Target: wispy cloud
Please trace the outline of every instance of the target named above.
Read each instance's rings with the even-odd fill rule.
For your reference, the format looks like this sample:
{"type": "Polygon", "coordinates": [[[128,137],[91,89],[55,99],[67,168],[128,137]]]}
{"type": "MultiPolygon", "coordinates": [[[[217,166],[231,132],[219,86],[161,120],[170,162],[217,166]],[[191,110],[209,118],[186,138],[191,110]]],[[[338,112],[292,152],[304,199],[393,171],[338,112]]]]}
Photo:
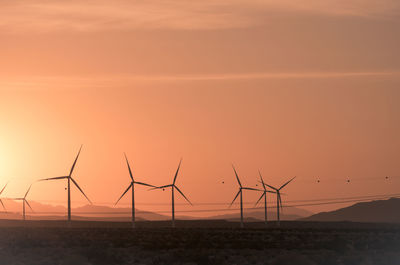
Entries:
{"type": "Polygon", "coordinates": [[[28,1],[24,1],[10,2],[2,7],[0,19],[0,27],[17,30],[29,30],[50,31],[55,29],[60,30],[97,31],[102,30],[125,29],[156,29],[160,28],[177,29],[201,29],[224,28],[233,28],[246,26],[251,21],[246,22],[246,18],[234,11],[232,11],[230,6],[222,1],[213,3],[209,1],[192,2],[190,1],[157,1],[153,0],[145,1],[126,1],[122,0],[110,1],[75,0],[69,1],[39,1],[34,2],[28,1]]]}
{"type": "Polygon", "coordinates": [[[194,30],[198,29],[205,30],[249,27],[266,23],[268,12],[279,11],[279,12],[316,13],[327,15],[385,17],[395,17],[399,14],[400,4],[399,0],[271,0],[210,0],[196,1],[160,0],[134,1],[122,0],[109,1],[101,0],[60,0],[56,1],[42,0],[35,1],[21,0],[6,0],[0,2],[0,29],[4,31],[37,31],[42,32],[58,30],[89,31],[139,29],[155,29],[194,30]]]}
{"type": "Polygon", "coordinates": [[[55,89],[98,88],[113,88],[124,87],[136,84],[147,83],[162,83],[175,82],[198,81],[219,81],[248,80],[301,79],[324,79],[347,78],[361,78],[394,77],[400,77],[400,71],[396,72],[307,72],[269,73],[251,73],[194,75],[136,75],[82,76],[35,76],[31,77],[27,76],[14,79],[0,76],[0,88],[8,90],[11,89],[47,89],[51,88],[55,89]]]}
{"type": "MultiPolygon", "coordinates": [[[[284,0],[282,1],[266,1],[269,2],[275,2],[277,7],[279,6],[289,10],[306,11],[330,15],[349,16],[372,17],[379,18],[399,16],[400,6],[400,2],[396,0],[322,0],[310,0],[306,1],[302,0],[284,0]]],[[[259,0],[263,3],[265,1],[259,0]]]]}

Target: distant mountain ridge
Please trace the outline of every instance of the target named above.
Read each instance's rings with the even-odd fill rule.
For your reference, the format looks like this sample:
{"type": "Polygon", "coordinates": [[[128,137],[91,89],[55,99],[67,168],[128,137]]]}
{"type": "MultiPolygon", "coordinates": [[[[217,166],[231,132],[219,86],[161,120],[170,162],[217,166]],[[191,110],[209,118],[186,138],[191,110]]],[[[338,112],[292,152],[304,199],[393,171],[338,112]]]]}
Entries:
{"type": "MultiPolygon", "coordinates": [[[[77,220],[116,221],[130,221],[131,207],[118,208],[96,205],[85,205],[76,208],[72,208],[73,219],[77,220]]],[[[30,204],[36,213],[32,213],[31,211],[27,206],[26,211],[27,219],[36,220],[42,219],[53,220],[61,220],[66,218],[67,211],[66,207],[58,205],[56,206],[30,201],[30,204]]],[[[19,202],[7,200],[6,206],[7,208],[7,212],[0,212],[0,219],[22,219],[21,210],[22,212],[22,204],[19,202]]],[[[182,220],[205,219],[210,219],[214,220],[219,219],[224,220],[237,221],[240,217],[238,208],[237,211],[225,214],[202,217],[196,217],[181,215],[177,215],[176,218],[182,220]]],[[[281,220],[293,220],[312,215],[312,212],[303,209],[292,207],[284,209],[281,215],[281,220]]],[[[137,220],[146,220],[159,221],[170,220],[170,216],[153,212],[136,209],[136,216],[137,220]]],[[[256,209],[254,210],[245,210],[245,218],[254,221],[264,221],[264,209],[256,209]]],[[[276,220],[276,212],[268,208],[268,216],[269,220],[276,220]]]]}
{"type": "MultiPolygon", "coordinates": [[[[124,208],[117,208],[105,206],[91,205],[79,206],[81,207],[72,208],[72,214],[74,219],[85,220],[95,220],[118,221],[129,221],[130,219],[129,213],[131,212],[131,208],[126,207],[124,208]]],[[[26,207],[26,214],[29,219],[42,219],[57,220],[66,218],[67,208],[59,205],[55,206],[32,201],[29,202],[32,207],[34,212],[33,215],[30,208],[26,207]]],[[[7,212],[0,212],[0,219],[18,219],[22,218],[22,203],[11,200],[7,200],[6,207],[7,212]]],[[[155,220],[159,221],[166,220],[170,220],[169,216],[156,213],[149,211],[144,211],[136,209],[136,214],[137,220],[155,220]]]]}
{"type": "Polygon", "coordinates": [[[299,219],[302,221],[325,221],[329,222],[340,221],[363,222],[386,223],[400,223],[400,198],[390,198],[392,199],[357,203],[351,206],[328,212],[323,212],[304,218],[299,219]]]}
{"type": "MultiPolygon", "coordinates": [[[[307,217],[313,214],[312,212],[302,209],[294,207],[286,207],[280,214],[281,220],[298,220],[296,219],[307,217]]],[[[264,210],[262,209],[257,209],[253,210],[244,210],[244,219],[254,221],[264,221],[265,217],[264,210]]],[[[235,221],[239,220],[240,216],[239,209],[234,213],[223,214],[207,217],[204,219],[221,219],[235,221]]],[[[267,214],[267,219],[271,221],[277,219],[277,212],[271,209],[268,209],[267,214]]]]}

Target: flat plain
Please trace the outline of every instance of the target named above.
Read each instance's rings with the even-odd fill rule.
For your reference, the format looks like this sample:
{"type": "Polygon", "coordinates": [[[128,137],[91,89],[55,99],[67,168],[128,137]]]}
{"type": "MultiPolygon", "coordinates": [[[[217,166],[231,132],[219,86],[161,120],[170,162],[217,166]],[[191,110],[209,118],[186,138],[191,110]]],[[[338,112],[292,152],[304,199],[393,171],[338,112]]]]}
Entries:
{"type": "Polygon", "coordinates": [[[341,222],[330,223],[318,222],[283,222],[280,229],[273,223],[269,224],[269,228],[264,228],[264,224],[260,222],[246,223],[245,229],[240,229],[238,223],[223,221],[178,221],[176,229],[168,228],[169,222],[138,222],[138,228],[132,230],[128,222],[73,222],[71,228],[64,221],[30,221],[0,220],[0,254],[1,264],[58,264],[62,265],[105,264],[264,264],[328,264],[344,264],[348,265],[367,264],[377,264],[388,265],[400,264],[400,225],[341,222]]]}

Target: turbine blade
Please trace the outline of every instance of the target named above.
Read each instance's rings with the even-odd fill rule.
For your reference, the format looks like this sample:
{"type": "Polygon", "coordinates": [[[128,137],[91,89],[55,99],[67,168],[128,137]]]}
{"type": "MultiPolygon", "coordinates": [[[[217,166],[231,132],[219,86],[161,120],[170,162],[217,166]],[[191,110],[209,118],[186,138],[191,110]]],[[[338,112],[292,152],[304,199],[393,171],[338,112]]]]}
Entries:
{"type": "Polygon", "coordinates": [[[91,205],[92,203],[90,200],[79,186],[76,181],[72,178],[71,179],[72,181],[75,185],[80,191],[89,202],[91,205]]]}
{"type": "Polygon", "coordinates": [[[266,195],[264,191],[262,194],[255,204],[255,206],[260,202],[262,198],[266,195]]]}
{"type": "Polygon", "coordinates": [[[1,203],[4,210],[5,212],[6,210],[6,208],[2,200],[0,198],[0,203],[1,203]]]}
{"type": "Polygon", "coordinates": [[[7,182],[0,192],[0,196],[2,194],[9,182],[7,182]]]}
{"type": "Polygon", "coordinates": [[[170,185],[158,186],[159,187],[155,186],[154,188],[148,189],[151,190],[160,189],[172,186],[172,184],[168,184],[170,185]]]}
{"type": "Polygon", "coordinates": [[[174,185],[174,186],[181,195],[185,198],[188,203],[189,201],[189,204],[193,205],[189,200],[178,187],[174,185]]]}
{"type": "Polygon", "coordinates": [[[232,163],[232,167],[235,173],[236,178],[240,187],[242,187],[241,183],[238,176],[237,172],[233,164],[232,163]]]}
{"type": "Polygon", "coordinates": [[[181,159],[178,166],[177,170],[174,177],[173,184],[175,184],[178,174],[178,172],[179,172],[182,160],[182,157],[181,159]]]}
{"type": "Polygon", "coordinates": [[[247,187],[242,187],[242,189],[248,190],[259,191],[263,191],[258,189],[247,187]]]}
{"type": "Polygon", "coordinates": [[[32,186],[32,184],[31,184],[28,189],[26,193],[25,194],[24,198],[26,198],[32,186]]]}
{"type": "Polygon", "coordinates": [[[141,182],[136,182],[136,181],[133,183],[140,185],[151,187],[156,187],[154,185],[148,184],[141,182]]]}
{"type": "Polygon", "coordinates": [[[265,184],[262,177],[260,170],[258,171],[259,173],[260,179],[264,189],[266,192],[265,184]]]}
{"type": "Polygon", "coordinates": [[[28,206],[32,211],[33,213],[34,211],[27,200],[24,199],[24,200],[28,206]]]}
{"type": "Polygon", "coordinates": [[[231,207],[236,199],[237,199],[238,195],[241,193],[241,189],[240,188],[238,192],[231,203],[229,207],[231,207]]]}
{"type": "Polygon", "coordinates": [[[266,184],[265,185],[274,190],[276,191],[279,190],[274,187],[270,185],[266,184]]]}
{"type": "Polygon", "coordinates": [[[265,192],[276,194],[276,192],[275,191],[265,190],[265,192]]]}
{"type": "Polygon", "coordinates": [[[288,181],[279,188],[279,190],[286,186],[287,185],[296,178],[296,176],[294,177],[288,181]]]}
{"type": "Polygon", "coordinates": [[[170,185],[159,186],[155,188],[164,188],[172,186],[172,184],[168,184],[170,185]]]}
{"type": "Polygon", "coordinates": [[[129,190],[132,186],[132,182],[128,187],[119,198],[114,205],[114,206],[117,205],[117,204],[122,198],[129,190]]]}
{"type": "Polygon", "coordinates": [[[76,157],[72,166],[70,172],[69,176],[71,176],[75,167],[76,163],[78,159],[83,145],[81,145],[81,146],[76,157]]]}
{"type": "Polygon", "coordinates": [[[130,166],[129,162],[125,153],[124,153],[127,165],[129,171],[130,177],[133,182],[133,179],[134,181],[133,176],[130,166]]]}
{"type": "Polygon", "coordinates": [[[39,181],[43,181],[54,180],[62,179],[66,179],[69,177],[67,176],[59,176],[61,177],[57,177],[42,179],[37,180],[39,181]]]}

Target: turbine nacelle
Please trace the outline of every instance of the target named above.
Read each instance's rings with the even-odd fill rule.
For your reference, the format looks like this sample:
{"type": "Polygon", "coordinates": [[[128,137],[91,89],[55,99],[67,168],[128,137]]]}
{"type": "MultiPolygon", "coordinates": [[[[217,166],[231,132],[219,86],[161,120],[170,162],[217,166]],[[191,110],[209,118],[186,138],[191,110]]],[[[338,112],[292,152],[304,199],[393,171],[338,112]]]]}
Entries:
{"type": "Polygon", "coordinates": [[[181,166],[182,161],[182,157],[179,162],[178,167],[174,176],[173,183],[171,184],[160,186],[154,187],[148,190],[163,189],[171,187],[171,189],[173,189],[175,188],[189,204],[193,205],[190,201],[178,187],[179,186],[175,185],[179,171],[181,166]]]}
{"type": "Polygon", "coordinates": [[[160,186],[155,187],[149,190],[161,189],[163,190],[166,188],[171,188],[172,194],[171,202],[172,210],[172,227],[175,227],[175,210],[174,189],[176,189],[187,202],[191,205],[193,205],[190,201],[178,187],[175,183],[176,183],[177,177],[181,166],[182,160],[182,158],[181,158],[177,169],[173,179],[173,183],[171,184],[160,186]]]}
{"type": "Polygon", "coordinates": [[[25,202],[32,211],[33,213],[34,211],[32,207],[31,207],[28,201],[28,200],[25,199],[27,198],[11,198],[11,200],[18,201],[23,201],[24,204],[25,202]]]}
{"type": "Polygon", "coordinates": [[[263,181],[260,173],[261,180],[265,189],[265,186],[267,186],[272,189],[276,191],[275,192],[277,196],[277,213],[278,227],[280,223],[279,208],[282,210],[283,210],[282,200],[281,197],[281,193],[280,191],[297,177],[294,177],[282,185],[278,188],[276,188],[268,184],[264,183],[264,181],[263,181]]]}
{"type": "Polygon", "coordinates": [[[240,179],[236,170],[233,164],[232,163],[232,167],[234,171],[236,179],[239,185],[239,191],[238,191],[230,205],[230,207],[231,207],[237,198],[242,192],[242,190],[247,190],[258,191],[262,191],[259,189],[248,187],[243,187],[241,183],[240,179]]]}
{"type": "Polygon", "coordinates": [[[171,184],[167,185],[155,187],[151,189],[148,190],[163,189],[170,187],[173,189],[175,188],[182,196],[190,205],[193,205],[190,201],[178,187],[178,186],[174,184],[171,184]]]}
{"type": "Polygon", "coordinates": [[[255,204],[255,206],[259,203],[264,196],[266,196],[266,192],[267,193],[277,194],[276,193],[275,191],[271,191],[266,189],[265,184],[260,171],[259,172],[260,179],[259,183],[261,183],[263,188],[263,192],[255,204]]]}
{"type": "Polygon", "coordinates": [[[91,205],[92,204],[91,200],[90,200],[78,184],[71,176],[59,176],[61,177],[57,177],[42,179],[38,180],[38,182],[42,181],[57,180],[64,179],[68,179],[72,181],[73,183],[83,195],[88,201],[91,205]]]}
{"type": "Polygon", "coordinates": [[[89,199],[80,187],[76,181],[72,178],[72,174],[76,165],[78,159],[80,155],[82,148],[82,144],[75,159],[71,168],[68,176],[64,176],[49,178],[37,180],[40,181],[45,181],[54,180],[67,179],[68,181],[68,221],[71,221],[71,208],[70,191],[71,193],[70,186],[70,180],[73,183],[88,201],[91,205],[92,203],[90,199],[89,199]]]}
{"type": "Polygon", "coordinates": [[[133,193],[134,185],[135,184],[151,187],[156,187],[153,185],[141,182],[135,181],[133,177],[132,171],[127,157],[125,153],[124,154],[126,161],[129,173],[130,179],[131,177],[131,182],[129,186],[127,188],[122,194],[119,199],[118,199],[114,205],[114,206],[117,205],[117,204],[128,191],[132,188],[132,191],[133,193]]]}
{"type": "Polygon", "coordinates": [[[13,198],[12,200],[18,201],[22,201],[23,205],[23,218],[25,221],[25,203],[30,208],[33,213],[34,211],[33,209],[27,200],[26,198],[32,186],[32,184],[31,184],[25,194],[24,197],[20,198],[13,198]]]}
{"type": "Polygon", "coordinates": [[[50,178],[48,178],[37,180],[40,181],[57,180],[63,179],[67,179],[73,182],[73,183],[83,195],[88,201],[91,205],[92,204],[91,200],[90,200],[78,184],[72,177],[72,174],[76,165],[78,159],[80,155],[82,148],[83,145],[82,144],[75,159],[71,168],[70,172],[68,176],[62,176],[50,178]]]}

